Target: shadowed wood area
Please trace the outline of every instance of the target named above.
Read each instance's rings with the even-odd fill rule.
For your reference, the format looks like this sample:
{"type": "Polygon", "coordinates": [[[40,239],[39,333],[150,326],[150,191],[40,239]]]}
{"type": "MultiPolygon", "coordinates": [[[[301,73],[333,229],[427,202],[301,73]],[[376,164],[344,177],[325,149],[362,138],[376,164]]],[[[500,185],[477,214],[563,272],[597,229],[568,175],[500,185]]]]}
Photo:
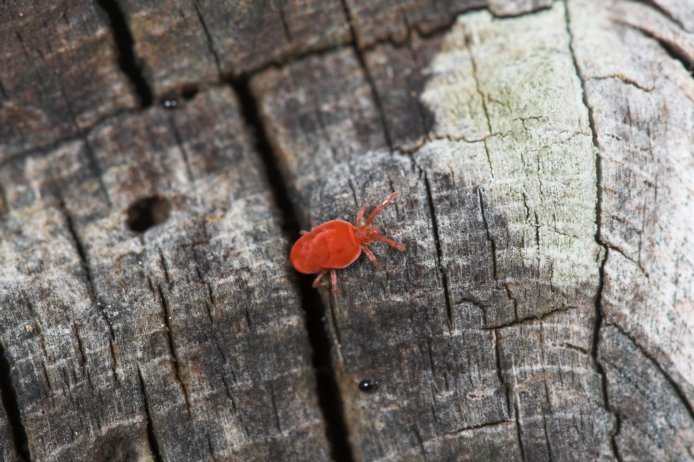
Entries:
{"type": "Polygon", "coordinates": [[[694,262],[691,241],[694,225],[694,1],[456,0],[207,1],[73,0],[27,2],[10,0],[0,5],[0,459],[10,461],[152,460],[157,461],[411,461],[694,460],[694,262]],[[340,295],[311,288],[312,277],[295,273],[287,255],[300,230],[331,219],[355,220],[359,207],[374,207],[395,190],[401,194],[374,222],[384,234],[408,246],[403,252],[376,242],[372,247],[382,271],[363,258],[337,273],[340,295]]]}

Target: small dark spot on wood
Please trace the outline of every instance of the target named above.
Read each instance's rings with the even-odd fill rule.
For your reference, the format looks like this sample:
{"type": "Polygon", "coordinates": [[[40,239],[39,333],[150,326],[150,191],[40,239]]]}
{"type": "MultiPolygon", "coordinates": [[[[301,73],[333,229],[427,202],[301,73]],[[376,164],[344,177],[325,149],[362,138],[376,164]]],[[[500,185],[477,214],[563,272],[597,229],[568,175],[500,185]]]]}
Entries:
{"type": "Polygon", "coordinates": [[[176,98],[165,98],[161,103],[162,107],[165,109],[172,110],[177,108],[178,104],[178,102],[176,98]]]}
{"type": "Polygon", "coordinates": [[[152,227],[163,223],[168,219],[170,212],[171,206],[168,200],[157,196],[152,196],[134,202],[127,210],[127,227],[133,231],[142,233],[152,227]]]}
{"type": "Polygon", "coordinates": [[[4,189],[0,185],[0,219],[4,218],[8,213],[9,211],[9,207],[4,189]]]}
{"type": "Polygon", "coordinates": [[[361,381],[360,382],[358,386],[359,390],[366,393],[371,393],[377,390],[380,384],[376,381],[371,379],[365,379],[361,381]]]}

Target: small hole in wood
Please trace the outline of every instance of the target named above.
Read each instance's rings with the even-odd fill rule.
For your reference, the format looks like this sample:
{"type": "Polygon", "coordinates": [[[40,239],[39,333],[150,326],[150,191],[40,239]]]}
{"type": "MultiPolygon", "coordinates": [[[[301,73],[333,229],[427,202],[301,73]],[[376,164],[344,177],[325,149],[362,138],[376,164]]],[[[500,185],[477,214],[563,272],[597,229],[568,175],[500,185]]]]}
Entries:
{"type": "Polygon", "coordinates": [[[169,201],[158,196],[152,196],[134,202],[127,210],[127,225],[130,230],[137,232],[142,233],[154,226],[161,224],[167,220],[169,216],[171,207],[169,201]]]}
{"type": "Polygon", "coordinates": [[[184,99],[188,101],[195,97],[199,90],[197,86],[191,85],[190,85],[183,87],[181,90],[181,95],[184,99]]]}

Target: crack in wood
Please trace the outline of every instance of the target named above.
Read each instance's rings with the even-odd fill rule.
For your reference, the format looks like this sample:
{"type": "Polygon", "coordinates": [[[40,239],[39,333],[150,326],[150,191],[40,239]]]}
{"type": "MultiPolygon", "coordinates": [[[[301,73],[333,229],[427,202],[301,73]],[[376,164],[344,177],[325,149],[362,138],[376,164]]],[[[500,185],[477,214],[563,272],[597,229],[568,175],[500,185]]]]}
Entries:
{"type": "Polygon", "coordinates": [[[425,462],[427,460],[426,457],[426,451],[424,442],[421,435],[416,426],[413,426],[412,429],[413,432],[417,441],[418,446],[422,454],[425,458],[425,462]]]}
{"type": "Polygon", "coordinates": [[[641,4],[646,5],[651,8],[655,10],[664,16],[669,20],[675,24],[684,31],[687,31],[687,29],[682,22],[672,15],[672,14],[656,1],[650,0],[631,0],[632,2],[641,4]]]}
{"type": "Polygon", "coordinates": [[[499,282],[497,265],[496,242],[492,236],[490,230],[486,216],[484,202],[482,194],[483,187],[477,187],[476,191],[478,198],[479,206],[487,239],[490,244],[491,249],[493,276],[497,283],[499,282]]]}
{"type": "Polygon", "coordinates": [[[694,71],[694,57],[690,56],[685,49],[684,49],[676,42],[657,35],[653,32],[637,24],[633,24],[623,20],[616,20],[620,23],[627,27],[637,31],[650,38],[656,41],[665,52],[674,60],[680,63],[691,76],[694,71]]]}
{"type": "Polygon", "coordinates": [[[509,384],[505,379],[501,361],[501,347],[500,342],[498,336],[498,330],[494,328],[493,333],[495,345],[495,356],[497,375],[499,380],[505,391],[505,397],[506,403],[507,415],[511,416],[511,389],[509,384]]]}
{"type": "Polygon", "coordinates": [[[142,394],[146,419],[146,430],[148,443],[150,447],[150,451],[155,462],[163,462],[159,442],[156,435],[154,423],[151,412],[151,409],[145,383],[139,365],[137,367],[140,390],[142,394]]]}
{"type": "Polygon", "coordinates": [[[116,0],[96,0],[96,4],[105,12],[108,17],[117,52],[119,65],[122,71],[129,80],[139,99],[141,109],[151,106],[153,99],[153,93],[146,80],[134,52],[134,40],[123,12],[120,8],[116,0]]]}
{"type": "MultiPolygon", "coordinates": [[[[167,284],[167,286],[170,290],[172,287],[172,281],[169,274],[169,271],[167,263],[161,247],[158,247],[158,251],[159,255],[160,263],[163,270],[165,279],[167,284]]],[[[200,274],[197,275],[200,276],[200,274]]],[[[197,264],[196,267],[197,269],[197,264]]]]}
{"type": "Polygon", "coordinates": [[[278,409],[276,399],[274,388],[271,382],[269,385],[270,387],[271,402],[273,410],[276,425],[279,433],[281,434],[282,432],[281,420],[278,409]]]}
{"type": "Polygon", "coordinates": [[[597,76],[587,78],[587,80],[618,80],[623,83],[637,89],[647,93],[652,93],[655,89],[655,87],[647,87],[635,80],[623,74],[617,73],[607,75],[597,76]]]}
{"type": "Polygon", "coordinates": [[[2,98],[6,100],[9,99],[9,96],[6,89],[3,84],[1,80],[0,81],[0,96],[2,96],[2,98]]]}
{"type": "Polygon", "coordinates": [[[691,420],[694,421],[694,408],[687,397],[683,389],[656,359],[654,355],[650,353],[630,334],[620,325],[614,322],[608,322],[607,325],[614,327],[636,347],[655,367],[672,388],[675,394],[687,412],[691,420]]]}
{"type": "Polygon", "coordinates": [[[161,284],[158,284],[158,289],[159,297],[163,312],[163,321],[166,332],[168,349],[173,362],[174,376],[175,380],[182,389],[187,414],[190,415],[190,405],[189,394],[185,383],[181,377],[181,372],[180,363],[174,341],[172,329],[170,323],[170,315],[169,304],[164,294],[161,284]]]}
{"type": "Polygon", "coordinates": [[[595,325],[592,338],[591,351],[592,364],[600,377],[601,385],[601,392],[605,409],[614,416],[616,424],[610,433],[610,446],[615,457],[619,462],[621,459],[618,446],[616,440],[616,435],[619,429],[620,417],[618,413],[610,407],[607,386],[607,378],[605,370],[598,358],[598,354],[600,338],[600,331],[603,321],[602,297],[604,288],[605,270],[609,251],[601,236],[602,214],[602,158],[600,154],[600,146],[592,106],[589,104],[585,82],[578,64],[573,44],[575,40],[571,28],[571,19],[569,9],[568,0],[564,0],[565,22],[565,27],[568,39],[568,47],[576,76],[580,84],[582,96],[582,101],[587,111],[589,124],[592,135],[592,141],[595,152],[596,192],[596,216],[595,220],[596,228],[594,239],[604,252],[602,259],[599,263],[598,282],[594,302],[595,325]]]}
{"type": "Polygon", "coordinates": [[[426,171],[421,169],[423,177],[427,199],[427,203],[432,224],[432,231],[436,252],[436,266],[441,276],[443,287],[443,292],[446,309],[448,331],[452,332],[454,327],[454,323],[452,306],[450,296],[448,276],[444,267],[443,262],[442,250],[440,241],[438,223],[430,183],[426,171]]]}
{"type": "Polygon", "coordinates": [[[519,319],[512,322],[497,325],[489,326],[482,327],[482,330],[494,330],[496,329],[522,325],[531,322],[541,321],[547,318],[555,315],[561,313],[567,312],[577,308],[570,306],[562,306],[562,307],[552,310],[542,314],[525,317],[519,319]]]}
{"type": "Polygon", "coordinates": [[[29,445],[27,432],[22,419],[18,396],[13,379],[13,368],[11,364],[10,359],[6,352],[4,345],[0,341],[0,400],[7,416],[7,422],[11,430],[15,450],[20,457],[27,462],[32,460],[29,445]]]}
{"type": "Polygon", "coordinates": [[[527,460],[526,458],[522,441],[522,432],[523,432],[521,423],[519,406],[517,400],[514,403],[514,413],[515,419],[516,435],[518,442],[518,446],[521,454],[521,458],[524,462],[527,460]]]}
{"type": "Polygon", "coordinates": [[[185,166],[187,176],[190,183],[193,183],[195,179],[190,165],[189,158],[188,154],[183,142],[183,139],[174,121],[173,117],[169,117],[169,124],[172,130],[173,135],[177,145],[181,153],[181,156],[185,166]]]}
{"type": "Polygon", "coordinates": [[[543,429],[545,437],[545,442],[546,442],[549,460],[550,462],[553,460],[553,456],[552,452],[550,439],[547,424],[546,414],[543,411],[542,413],[543,429]]]}
{"type": "MultiPolygon", "coordinates": [[[[345,421],[342,398],[338,386],[337,375],[331,360],[331,339],[322,320],[327,311],[332,314],[332,310],[321,302],[318,294],[311,286],[311,282],[305,278],[300,279],[295,277],[293,281],[299,295],[300,304],[305,314],[305,328],[312,352],[312,364],[315,375],[318,403],[325,425],[326,435],[332,459],[338,462],[354,460],[350,443],[348,428],[345,421]]],[[[299,235],[299,216],[291,202],[287,184],[277,164],[277,156],[274,152],[256,100],[251,91],[248,78],[242,78],[229,82],[238,97],[242,118],[255,135],[255,148],[264,167],[267,182],[280,213],[282,233],[289,242],[299,235]]]]}
{"type": "Polygon", "coordinates": [[[355,19],[352,14],[347,0],[340,0],[349,25],[351,37],[351,44],[357,58],[359,65],[370,88],[374,105],[378,113],[385,140],[391,153],[394,152],[394,146],[390,135],[384,110],[381,98],[364,57],[364,50],[358,45],[358,36],[355,30],[354,25],[355,19]]]}
{"type": "Polygon", "coordinates": [[[208,49],[213,58],[221,81],[222,72],[222,68],[220,59],[219,55],[215,49],[214,45],[214,41],[205,21],[197,1],[192,3],[193,5],[197,16],[207,41],[208,49]]]}
{"type": "Polygon", "coordinates": [[[103,303],[99,300],[94,282],[85,247],[76,228],[73,218],[69,212],[63,198],[59,196],[58,201],[58,208],[62,215],[76,251],[85,277],[85,283],[91,302],[105,323],[109,333],[109,349],[111,358],[113,363],[112,370],[112,375],[116,383],[120,383],[117,373],[117,359],[114,346],[115,336],[112,323],[104,309],[103,303]]]}
{"type": "Polygon", "coordinates": [[[467,431],[475,431],[473,430],[488,428],[507,424],[513,422],[510,420],[503,420],[497,421],[492,422],[484,423],[477,425],[469,426],[450,431],[445,433],[445,435],[453,435],[461,433],[467,431]]]}
{"type": "Polygon", "coordinates": [[[285,37],[287,40],[287,42],[292,42],[292,36],[290,28],[287,21],[286,14],[284,10],[284,2],[279,2],[278,8],[280,19],[285,37]]]}

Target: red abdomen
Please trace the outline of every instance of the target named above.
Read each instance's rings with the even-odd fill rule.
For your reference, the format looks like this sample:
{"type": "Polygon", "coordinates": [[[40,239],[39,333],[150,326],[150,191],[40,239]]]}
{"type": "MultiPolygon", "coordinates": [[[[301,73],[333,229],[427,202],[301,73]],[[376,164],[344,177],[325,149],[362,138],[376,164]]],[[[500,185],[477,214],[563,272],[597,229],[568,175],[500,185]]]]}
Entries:
{"type": "Polygon", "coordinates": [[[340,220],[333,220],[322,224],[300,237],[295,243],[290,252],[290,260],[293,266],[298,271],[306,274],[317,273],[325,270],[345,268],[357,259],[361,253],[361,247],[355,238],[355,228],[351,223],[340,220]]]}

